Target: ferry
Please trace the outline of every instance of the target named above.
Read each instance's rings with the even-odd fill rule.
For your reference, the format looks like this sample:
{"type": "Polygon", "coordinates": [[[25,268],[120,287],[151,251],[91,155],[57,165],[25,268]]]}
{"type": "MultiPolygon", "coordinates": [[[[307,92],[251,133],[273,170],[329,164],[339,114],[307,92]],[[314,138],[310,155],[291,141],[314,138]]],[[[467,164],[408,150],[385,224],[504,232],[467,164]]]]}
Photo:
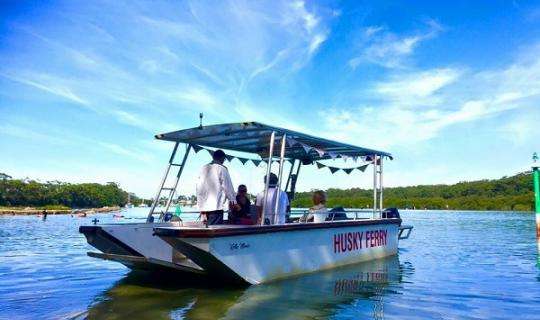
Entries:
{"type": "Polygon", "coordinates": [[[142,223],[81,226],[79,231],[85,235],[89,244],[102,252],[88,252],[93,257],[116,261],[134,269],[154,270],[159,269],[181,272],[188,276],[199,275],[229,282],[259,284],[294,276],[361,262],[397,255],[399,241],[408,238],[413,227],[403,224],[396,208],[383,209],[383,161],[393,158],[390,153],[325,139],[286,129],[255,122],[236,123],[202,126],[156,135],[156,139],[172,142],[174,147],[146,221],[142,223]],[[280,225],[231,225],[205,225],[202,221],[186,222],[174,216],[169,210],[189,155],[206,148],[220,149],[254,155],[254,163],[265,163],[268,176],[274,164],[278,172],[278,187],[283,188],[290,199],[294,198],[295,185],[302,166],[318,164],[322,161],[332,159],[352,159],[370,165],[373,170],[373,205],[368,216],[359,210],[334,210],[324,221],[303,223],[292,220],[280,225]],[[175,162],[180,145],[186,146],[180,162],[175,162]],[[164,195],[167,199],[164,209],[158,210],[158,201],[164,195]],[[287,161],[292,164],[285,180],[284,165],[287,161]],[[169,176],[172,170],[177,169],[171,183],[169,176]]]}

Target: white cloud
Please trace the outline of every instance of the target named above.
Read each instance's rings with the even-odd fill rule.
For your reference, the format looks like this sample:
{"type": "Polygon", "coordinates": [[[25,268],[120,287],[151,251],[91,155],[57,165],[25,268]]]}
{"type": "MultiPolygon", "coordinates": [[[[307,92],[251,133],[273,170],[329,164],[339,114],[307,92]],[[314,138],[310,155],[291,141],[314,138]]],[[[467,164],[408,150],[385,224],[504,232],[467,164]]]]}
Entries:
{"type": "MultiPolygon", "coordinates": [[[[370,97],[374,102],[367,103],[359,101],[356,107],[345,108],[334,106],[320,113],[322,118],[326,119],[326,132],[329,136],[351,142],[358,142],[358,137],[362,137],[364,141],[382,148],[397,146],[412,146],[435,137],[444,129],[457,124],[482,120],[516,109],[534,108],[540,101],[540,46],[533,50],[538,54],[535,58],[519,58],[512,64],[502,69],[478,72],[473,72],[450,68],[444,68],[408,73],[400,73],[389,76],[389,80],[374,84],[370,97]]],[[[531,123],[522,119],[516,124],[506,124],[501,131],[521,139],[533,133],[531,123]]]]}
{"type": "Polygon", "coordinates": [[[123,156],[131,157],[131,158],[145,162],[150,162],[153,158],[147,153],[140,150],[132,150],[114,143],[102,142],[97,142],[98,145],[104,148],[109,151],[117,154],[123,156]]]}
{"type": "Polygon", "coordinates": [[[211,94],[204,89],[198,88],[192,87],[194,88],[187,88],[173,94],[173,96],[177,98],[185,101],[196,106],[196,107],[200,107],[204,109],[208,109],[217,106],[217,99],[211,94]]]}
{"type": "Polygon", "coordinates": [[[374,91],[384,99],[414,100],[417,104],[419,99],[431,97],[439,90],[451,84],[458,80],[463,71],[451,68],[443,68],[419,72],[393,75],[389,81],[382,82],[375,85],[374,91]]]}
{"type": "Polygon", "coordinates": [[[322,34],[316,34],[312,39],[310,43],[308,51],[310,55],[314,54],[316,51],[326,39],[326,35],[322,34]]]}
{"type": "Polygon", "coordinates": [[[22,76],[5,75],[3,76],[9,79],[38,89],[54,95],[68,100],[77,104],[89,107],[89,102],[73,92],[73,90],[66,85],[58,83],[56,79],[50,75],[44,74],[36,74],[33,78],[29,78],[22,76]]]}
{"type": "Polygon", "coordinates": [[[4,122],[0,127],[0,134],[7,135],[12,137],[19,138],[23,139],[29,142],[34,142],[47,143],[55,145],[65,145],[70,142],[67,140],[51,134],[46,134],[36,131],[29,127],[29,125],[23,126],[4,122]]]}
{"type": "Polygon", "coordinates": [[[399,68],[404,66],[406,58],[412,55],[417,46],[422,42],[438,35],[442,28],[435,20],[429,20],[425,23],[428,25],[428,30],[421,32],[418,31],[410,35],[399,35],[389,31],[384,26],[370,26],[362,30],[363,38],[358,45],[360,53],[349,60],[349,64],[351,68],[355,69],[361,64],[374,64],[389,68],[399,68]]]}

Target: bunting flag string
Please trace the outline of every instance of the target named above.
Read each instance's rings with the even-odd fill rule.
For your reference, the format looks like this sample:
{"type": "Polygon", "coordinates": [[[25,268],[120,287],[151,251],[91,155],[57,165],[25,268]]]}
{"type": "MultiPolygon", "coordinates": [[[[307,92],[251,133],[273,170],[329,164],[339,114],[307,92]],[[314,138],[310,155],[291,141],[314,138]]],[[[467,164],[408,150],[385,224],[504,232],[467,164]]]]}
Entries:
{"type": "Polygon", "coordinates": [[[203,148],[197,145],[192,145],[192,147],[195,152],[196,153],[197,153],[201,150],[203,149],[203,148]]]}
{"type": "MultiPolygon", "coordinates": [[[[364,172],[371,163],[364,164],[364,165],[352,168],[340,168],[326,165],[318,161],[314,161],[318,169],[327,168],[333,174],[341,170],[348,174],[355,170],[360,170],[358,171],[364,172]]],[[[300,143],[305,150],[308,149],[309,151],[314,150],[320,155],[326,153],[333,159],[340,157],[345,160],[351,158],[356,161],[356,159],[365,157],[350,156],[344,155],[339,155],[333,152],[327,152],[321,149],[308,146],[308,145],[295,141],[295,143],[300,143]]],[[[226,158],[228,162],[232,162],[234,159],[238,159],[243,165],[251,161],[255,166],[259,167],[261,163],[267,164],[268,162],[265,160],[252,159],[235,156],[226,154],[226,158]]],[[[201,146],[196,145],[192,145],[193,150],[197,153],[202,150],[206,150],[212,157],[214,151],[201,146]]],[[[295,159],[285,159],[291,163],[294,163],[295,159]]],[[[368,155],[365,160],[371,160],[368,155]]]]}
{"type": "Polygon", "coordinates": [[[332,167],[328,166],[329,169],[332,174],[333,174],[338,171],[342,169],[334,167],[332,167]]]}
{"type": "Polygon", "coordinates": [[[331,159],[335,160],[337,158],[341,158],[345,161],[352,158],[352,161],[357,162],[359,159],[365,162],[369,162],[371,161],[369,156],[352,156],[345,154],[341,154],[337,152],[331,151],[327,151],[321,148],[308,145],[308,144],[301,142],[293,138],[287,137],[286,139],[288,147],[292,147],[299,144],[307,155],[313,150],[322,158],[324,155],[328,155],[331,159]]]}
{"type": "Polygon", "coordinates": [[[336,172],[341,170],[348,174],[355,170],[360,170],[358,171],[364,172],[369,165],[370,164],[366,164],[358,167],[350,168],[341,168],[329,166],[321,163],[317,161],[315,161],[315,163],[318,169],[327,168],[328,168],[331,173],[333,174],[336,172]]]}

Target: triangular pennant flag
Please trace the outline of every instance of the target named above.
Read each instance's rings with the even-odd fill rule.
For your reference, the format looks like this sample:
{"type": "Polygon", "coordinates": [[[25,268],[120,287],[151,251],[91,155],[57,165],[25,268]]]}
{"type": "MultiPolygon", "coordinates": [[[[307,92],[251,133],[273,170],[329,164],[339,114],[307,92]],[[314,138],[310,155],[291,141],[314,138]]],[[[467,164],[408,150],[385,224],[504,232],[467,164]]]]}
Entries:
{"type": "Polygon", "coordinates": [[[231,155],[226,155],[226,158],[230,163],[235,157],[231,155]]]}
{"type": "Polygon", "coordinates": [[[251,159],[251,161],[252,161],[254,165],[258,167],[260,165],[261,161],[262,160],[251,159]]]}
{"type": "Polygon", "coordinates": [[[340,170],[340,168],[332,167],[328,166],[330,167],[328,167],[332,174],[340,170]]]}
{"type": "Polygon", "coordinates": [[[325,165],[319,162],[316,162],[316,164],[319,170],[320,169],[326,167],[325,165]]]}
{"type": "Polygon", "coordinates": [[[298,143],[295,139],[287,137],[286,140],[289,147],[291,147],[298,143]]]}
{"type": "Polygon", "coordinates": [[[353,168],[349,168],[345,169],[341,169],[348,174],[349,174],[355,169],[353,168]]]}
{"type": "Polygon", "coordinates": [[[214,151],[208,149],[204,149],[212,156],[213,156],[214,151]]]}
{"type": "Polygon", "coordinates": [[[312,148],[312,147],[303,143],[300,143],[302,146],[306,154],[309,154],[312,148]]]}
{"type": "Polygon", "coordinates": [[[329,156],[333,159],[335,159],[338,155],[334,152],[328,152],[329,156]]]}
{"type": "Polygon", "coordinates": [[[319,155],[319,157],[323,157],[325,153],[325,151],[321,149],[317,148],[314,148],[314,149],[319,155]]]}
{"type": "Polygon", "coordinates": [[[368,166],[368,164],[355,168],[361,171],[362,172],[364,172],[368,166]]]}
{"type": "Polygon", "coordinates": [[[366,156],[365,159],[366,162],[372,162],[373,161],[371,157],[372,156],[366,156]]]}
{"type": "Polygon", "coordinates": [[[192,147],[195,152],[196,153],[197,153],[201,150],[203,149],[203,148],[197,145],[192,145],[192,147]]]}
{"type": "Polygon", "coordinates": [[[246,158],[244,158],[238,157],[237,159],[244,165],[250,160],[246,158]]]}

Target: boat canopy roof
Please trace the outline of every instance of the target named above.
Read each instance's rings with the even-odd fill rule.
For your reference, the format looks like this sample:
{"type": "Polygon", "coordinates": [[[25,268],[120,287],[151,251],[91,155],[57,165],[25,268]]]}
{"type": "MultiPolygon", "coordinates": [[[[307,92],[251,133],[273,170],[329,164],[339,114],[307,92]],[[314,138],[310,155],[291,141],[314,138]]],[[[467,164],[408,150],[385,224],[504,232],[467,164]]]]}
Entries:
{"type": "Polygon", "coordinates": [[[192,128],[155,135],[156,139],[229,150],[257,154],[263,158],[268,157],[271,132],[275,132],[274,156],[279,155],[282,137],[286,134],[285,158],[298,159],[305,163],[309,163],[316,160],[322,160],[334,158],[337,156],[360,157],[375,155],[385,156],[392,159],[391,154],[383,151],[375,150],[321,138],[283,128],[275,127],[256,122],[235,123],[212,125],[192,128]]]}

